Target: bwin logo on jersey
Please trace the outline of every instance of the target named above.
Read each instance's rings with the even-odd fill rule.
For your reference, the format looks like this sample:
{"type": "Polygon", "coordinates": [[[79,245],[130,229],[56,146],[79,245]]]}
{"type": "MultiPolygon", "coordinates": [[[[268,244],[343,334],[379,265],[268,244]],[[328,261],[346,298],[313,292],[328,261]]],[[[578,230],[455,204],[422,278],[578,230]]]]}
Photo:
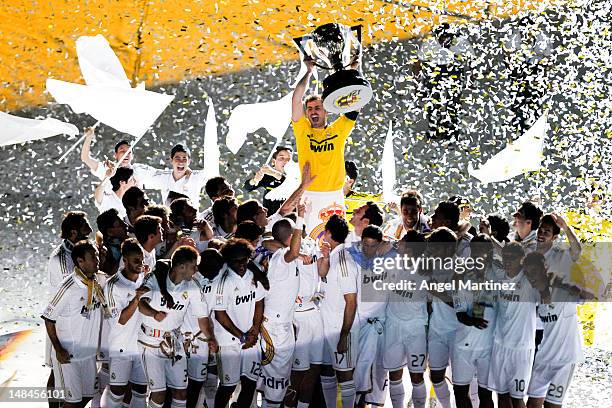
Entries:
{"type": "Polygon", "coordinates": [[[372,284],[377,281],[382,281],[386,276],[386,272],[380,275],[370,276],[364,274],[363,277],[363,284],[372,284]]]}
{"type": "Polygon", "coordinates": [[[242,296],[236,296],[236,303],[234,304],[238,305],[241,303],[247,303],[250,301],[255,299],[255,291],[250,292],[252,293],[242,296]]]}
{"type": "MultiPolygon", "coordinates": [[[[180,304],[181,303],[175,301],[173,307],[168,307],[169,309],[176,310],[182,310],[184,307],[184,305],[180,304]]],[[[166,306],[167,303],[165,298],[163,297],[162,296],[160,306],[162,307],[166,306]]]]}
{"type": "Polygon", "coordinates": [[[556,322],[558,319],[558,315],[554,314],[551,315],[550,313],[546,316],[540,316],[540,318],[544,324],[545,323],[556,322]]]}
{"type": "MultiPolygon", "coordinates": [[[[91,310],[95,310],[101,307],[101,302],[96,300],[93,300],[91,310]]],[[[84,316],[88,314],[89,311],[88,310],[86,305],[83,305],[81,310],[80,313],[80,314],[84,316]]]]}
{"type": "Polygon", "coordinates": [[[203,293],[207,294],[211,292],[212,287],[211,285],[207,285],[203,287],[202,290],[203,293]]]}

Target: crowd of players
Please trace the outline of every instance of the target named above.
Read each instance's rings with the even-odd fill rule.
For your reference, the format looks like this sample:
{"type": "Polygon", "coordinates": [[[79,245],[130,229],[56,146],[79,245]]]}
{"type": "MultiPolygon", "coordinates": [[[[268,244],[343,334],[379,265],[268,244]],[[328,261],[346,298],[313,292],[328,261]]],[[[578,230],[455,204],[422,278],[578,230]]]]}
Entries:
{"type": "MultiPolygon", "coordinates": [[[[48,384],[65,390],[63,407],[84,407],[93,397],[93,407],[227,407],[238,386],[237,407],[251,407],[261,391],[264,407],[336,407],[338,395],[344,407],[384,404],[388,394],[395,408],[404,407],[408,398],[414,407],[424,407],[428,396],[425,381],[431,381],[439,405],[451,408],[450,380],[456,407],[493,407],[493,391],[500,407],[521,406],[537,407],[561,405],[582,351],[575,304],[591,294],[568,283],[569,269],[581,254],[580,242],[560,215],[545,214],[529,200],[513,213],[513,231],[503,215],[492,215],[470,226],[470,203],[459,196],[437,203],[425,203],[419,191],[405,191],[394,216],[372,201],[357,207],[348,219],[332,214],[318,243],[304,233],[305,204],[300,198],[313,180],[308,163],[302,170],[302,181],[294,193],[272,214],[256,200],[237,201],[231,184],[222,176],[206,180],[199,171],[190,169],[190,151],[180,144],[171,149],[172,170],[158,170],[132,162],[131,152],[117,169],[88,156],[93,131],[88,131],[82,159],[102,181],[95,192],[97,234],[92,242],[92,230],[85,212],[68,212],[61,223],[61,243],[51,254],[48,269],[53,295],[43,314],[48,335],[47,364],[53,368],[48,384]],[[394,290],[373,301],[362,294],[376,279],[421,281],[482,279],[515,284],[508,292],[394,290]],[[373,268],[375,258],[392,258],[397,255],[482,258],[484,263],[460,275],[436,270],[395,268],[378,275],[373,268]],[[164,205],[151,203],[144,189],[160,189],[164,205]],[[202,212],[199,208],[199,192],[203,186],[212,204],[202,212]],[[411,395],[406,399],[402,378],[405,367],[411,379],[411,395]],[[555,244],[562,230],[569,241],[567,249],[555,244]]],[[[129,143],[121,142],[114,148],[117,160],[130,148],[129,143]]]]}

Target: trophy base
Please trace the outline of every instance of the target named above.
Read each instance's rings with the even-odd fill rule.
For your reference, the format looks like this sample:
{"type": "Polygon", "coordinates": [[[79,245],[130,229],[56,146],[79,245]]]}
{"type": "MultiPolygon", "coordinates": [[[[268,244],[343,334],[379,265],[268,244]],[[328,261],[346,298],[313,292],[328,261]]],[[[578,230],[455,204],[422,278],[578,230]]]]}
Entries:
{"type": "Polygon", "coordinates": [[[359,74],[358,70],[341,70],[327,77],[323,82],[323,86],[324,90],[322,96],[324,108],[328,112],[338,114],[342,114],[361,109],[364,106],[371,100],[373,93],[369,82],[359,74]]]}

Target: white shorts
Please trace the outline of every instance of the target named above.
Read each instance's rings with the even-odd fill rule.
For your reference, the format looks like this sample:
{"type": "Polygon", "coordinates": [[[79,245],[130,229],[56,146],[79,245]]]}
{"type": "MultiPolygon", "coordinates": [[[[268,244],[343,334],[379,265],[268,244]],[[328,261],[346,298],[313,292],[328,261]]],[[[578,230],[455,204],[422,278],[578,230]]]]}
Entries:
{"type": "Polygon", "coordinates": [[[181,358],[174,361],[163,354],[160,348],[146,346],[139,342],[143,367],[150,391],[155,392],[166,390],[167,387],[179,390],[187,388],[187,363],[185,355],[181,353],[181,358]]]}
{"type": "Polygon", "coordinates": [[[270,402],[282,404],[289,384],[295,346],[295,337],[292,323],[274,323],[264,322],[261,328],[260,345],[262,358],[260,363],[261,367],[259,383],[259,388],[263,393],[266,400],[270,402]]]}
{"type": "Polygon", "coordinates": [[[48,367],[53,368],[52,356],[55,352],[52,345],[51,341],[48,335],[45,330],[45,360],[44,364],[48,367]]]}
{"type": "Polygon", "coordinates": [[[102,325],[100,333],[100,340],[99,349],[97,355],[97,362],[108,363],[109,361],[109,348],[108,337],[110,329],[107,319],[103,319],[102,325]]]}
{"type": "Polygon", "coordinates": [[[325,342],[328,347],[331,364],[336,371],[349,371],[355,369],[358,350],[358,346],[359,332],[356,324],[354,324],[348,336],[348,347],[346,353],[340,353],[337,351],[337,347],[340,337],[341,325],[335,325],[334,326],[325,323],[325,318],[324,321],[324,330],[325,342]]]}
{"type": "Polygon", "coordinates": [[[557,365],[537,364],[534,365],[527,393],[529,397],[540,398],[545,398],[545,401],[552,404],[561,405],[567,393],[574,372],[575,364],[571,363],[559,366],[557,365]]]}
{"type": "Polygon", "coordinates": [[[500,394],[509,394],[513,398],[522,399],[527,395],[527,391],[531,376],[534,353],[534,349],[513,349],[507,348],[495,342],[491,352],[491,362],[488,375],[487,388],[500,394]]]}
{"type": "Polygon", "coordinates": [[[206,380],[207,374],[207,369],[209,362],[209,350],[208,343],[198,338],[190,342],[189,354],[187,361],[188,378],[195,381],[202,382],[206,380]]]}
{"type": "Polygon", "coordinates": [[[294,324],[296,328],[296,340],[292,370],[303,371],[310,369],[311,364],[323,364],[324,343],[323,330],[323,323],[319,309],[315,308],[307,311],[294,313],[294,324]]]}
{"type": "Polygon", "coordinates": [[[64,389],[65,395],[64,401],[71,403],[81,402],[83,398],[92,398],[97,391],[97,376],[96,359],[95,355],[85,359],[76,361],[74,360],[67,364],[60,364],[57,360],[56,356],[52,354],[52,361],[56,388],[60,389],[64,389]]]}
{"type": "Polygon", "coordinates": [[[322,192],[314,191],[305,191],[303,195],[307,208],[304,219],[307,233],[317,242],[321,239],[324,233],[326,223],[333,213],[341,216],[345,215],[344,197],[343,190],[339,190],[322,192]]]}
{"type": "Polygon", "coordinates": [[[244,376],[254,381],[258,381],[261,375],[261,370],[259,348],[257,344],[249,349],[242,349],[242,345],[238,343],[233,343],[228,345],[220,345],[216,356],[217,364],[217,375],[222,386],[230,386],[237,385],[240,381],[240,377],[244,376]]]}
{"type": "Polygon", "coordinates": [[[445,333],[438,333],[430,331],[428,341],[428,350],[429,368],[432,370],[443,370],[447,368],[454,348],[455,332],[453,331],[445,333]]]}
{"type": "Polygon", "coordinates": [[[455,347],[451,356],[452,381],[454,385],[469,385],[476,375],[479,387],[486,388],[488,384],[488,376],[491,357],[491,349],[486,349],[472,350],[455,347]]]}
{"type": "Polygon", "coordinates": [[[384,368],[390,371],[395,371],[407,366],[409,372],[416,373],[424,373],[426,365],[427,345],[426,327],[424,323],[420,324],[408,324],[400,320],[387,317],[385,324],[385,329],[383,353],[383,364],[384,368]]]}
{"type": "Polygon", "coordinates": [[[128,382],[138,385],[147,385],[147,380],[142,363],[141,356],[138,354],[131,354],[133,355],[117,356],[110,356],[110,362],[109,373],[110,377],[109,384],[115,386],[123,386],[128,384],[128,382]]]}
{"type": "Polygon", "coordinates": [[[378,358],[379,344],[383,337],[384,329],[384,323],[377,319],[370,322],[372,323],[365,322],[360,325],[359,329],[357,358],[354,375],[355,384],[357,393],[366,393],[373,390],[373,383],[372,378],[373,372],[373,368],[376,363],[378,358]]]}

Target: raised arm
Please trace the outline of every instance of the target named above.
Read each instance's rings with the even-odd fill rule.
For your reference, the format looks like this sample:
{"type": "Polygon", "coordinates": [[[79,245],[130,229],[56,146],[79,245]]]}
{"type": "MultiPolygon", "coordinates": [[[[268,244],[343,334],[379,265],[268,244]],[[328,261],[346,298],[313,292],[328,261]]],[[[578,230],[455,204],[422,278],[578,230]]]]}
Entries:
{"type": "Polygon", "coordinates": [[[300,253],[301,241],[303,229],[305,208],[304,204],[298,204],[298,217],[292,235],[290,244],[289,251],[285,253],[284,258],[285,262],[289,263],[295,260],[299,257],[300,253]]]}
{"type": "Polygon", "coordinates": [[[555,213],[551,213],[553,219],[562,231],[563,230],[568,239],[570,246],[570,256],[575,263],[580,257],[582,249],[581,243],[575,234],[573,230],[561,216],[555,213]]]}
{"type": "Polygon", "coordinates": [[[90,156],[90,150],[91,146],[95,133],[93,127],[87,127],[84,132],[85,137],[82,148],[81,153],[81,158],[82,162],[86,164],[90,169],[91,171],[95,172],[100,164],[102,163],[90,156]]]}
{"type": "Polygon", "coordinates": [[[305,190],[310,186],[317,176],[312,176],[310,172],[310,163],[306,162],[302,170],[301,177],[302,177],[301,182],[299,186],[291,195],[281,206],[278,211],[282,216],[284,216],[292,211],[297,206],[300,199],[305,190]]]}
{"type": "Polygon", "coordinates": [[[95,201],[99,206],[102,202],[102,201],[106,184],[108,179],[114,174],[114,169],[111,163],[109,166],[106,171],[104,179],[100,181],[94,192],[94,197],[95,201]]]}
{"type": "Polygon", "coordinates": [[[314,67],[314,61],[309,57],[305,57],[304,60],[307,69],[304,75],[299,81],[294,91],[292,98],[292,119],[294,122],[299,120],[303,116],[304,112],[303,113],[302,99],[304,95],[314,67]]]}

